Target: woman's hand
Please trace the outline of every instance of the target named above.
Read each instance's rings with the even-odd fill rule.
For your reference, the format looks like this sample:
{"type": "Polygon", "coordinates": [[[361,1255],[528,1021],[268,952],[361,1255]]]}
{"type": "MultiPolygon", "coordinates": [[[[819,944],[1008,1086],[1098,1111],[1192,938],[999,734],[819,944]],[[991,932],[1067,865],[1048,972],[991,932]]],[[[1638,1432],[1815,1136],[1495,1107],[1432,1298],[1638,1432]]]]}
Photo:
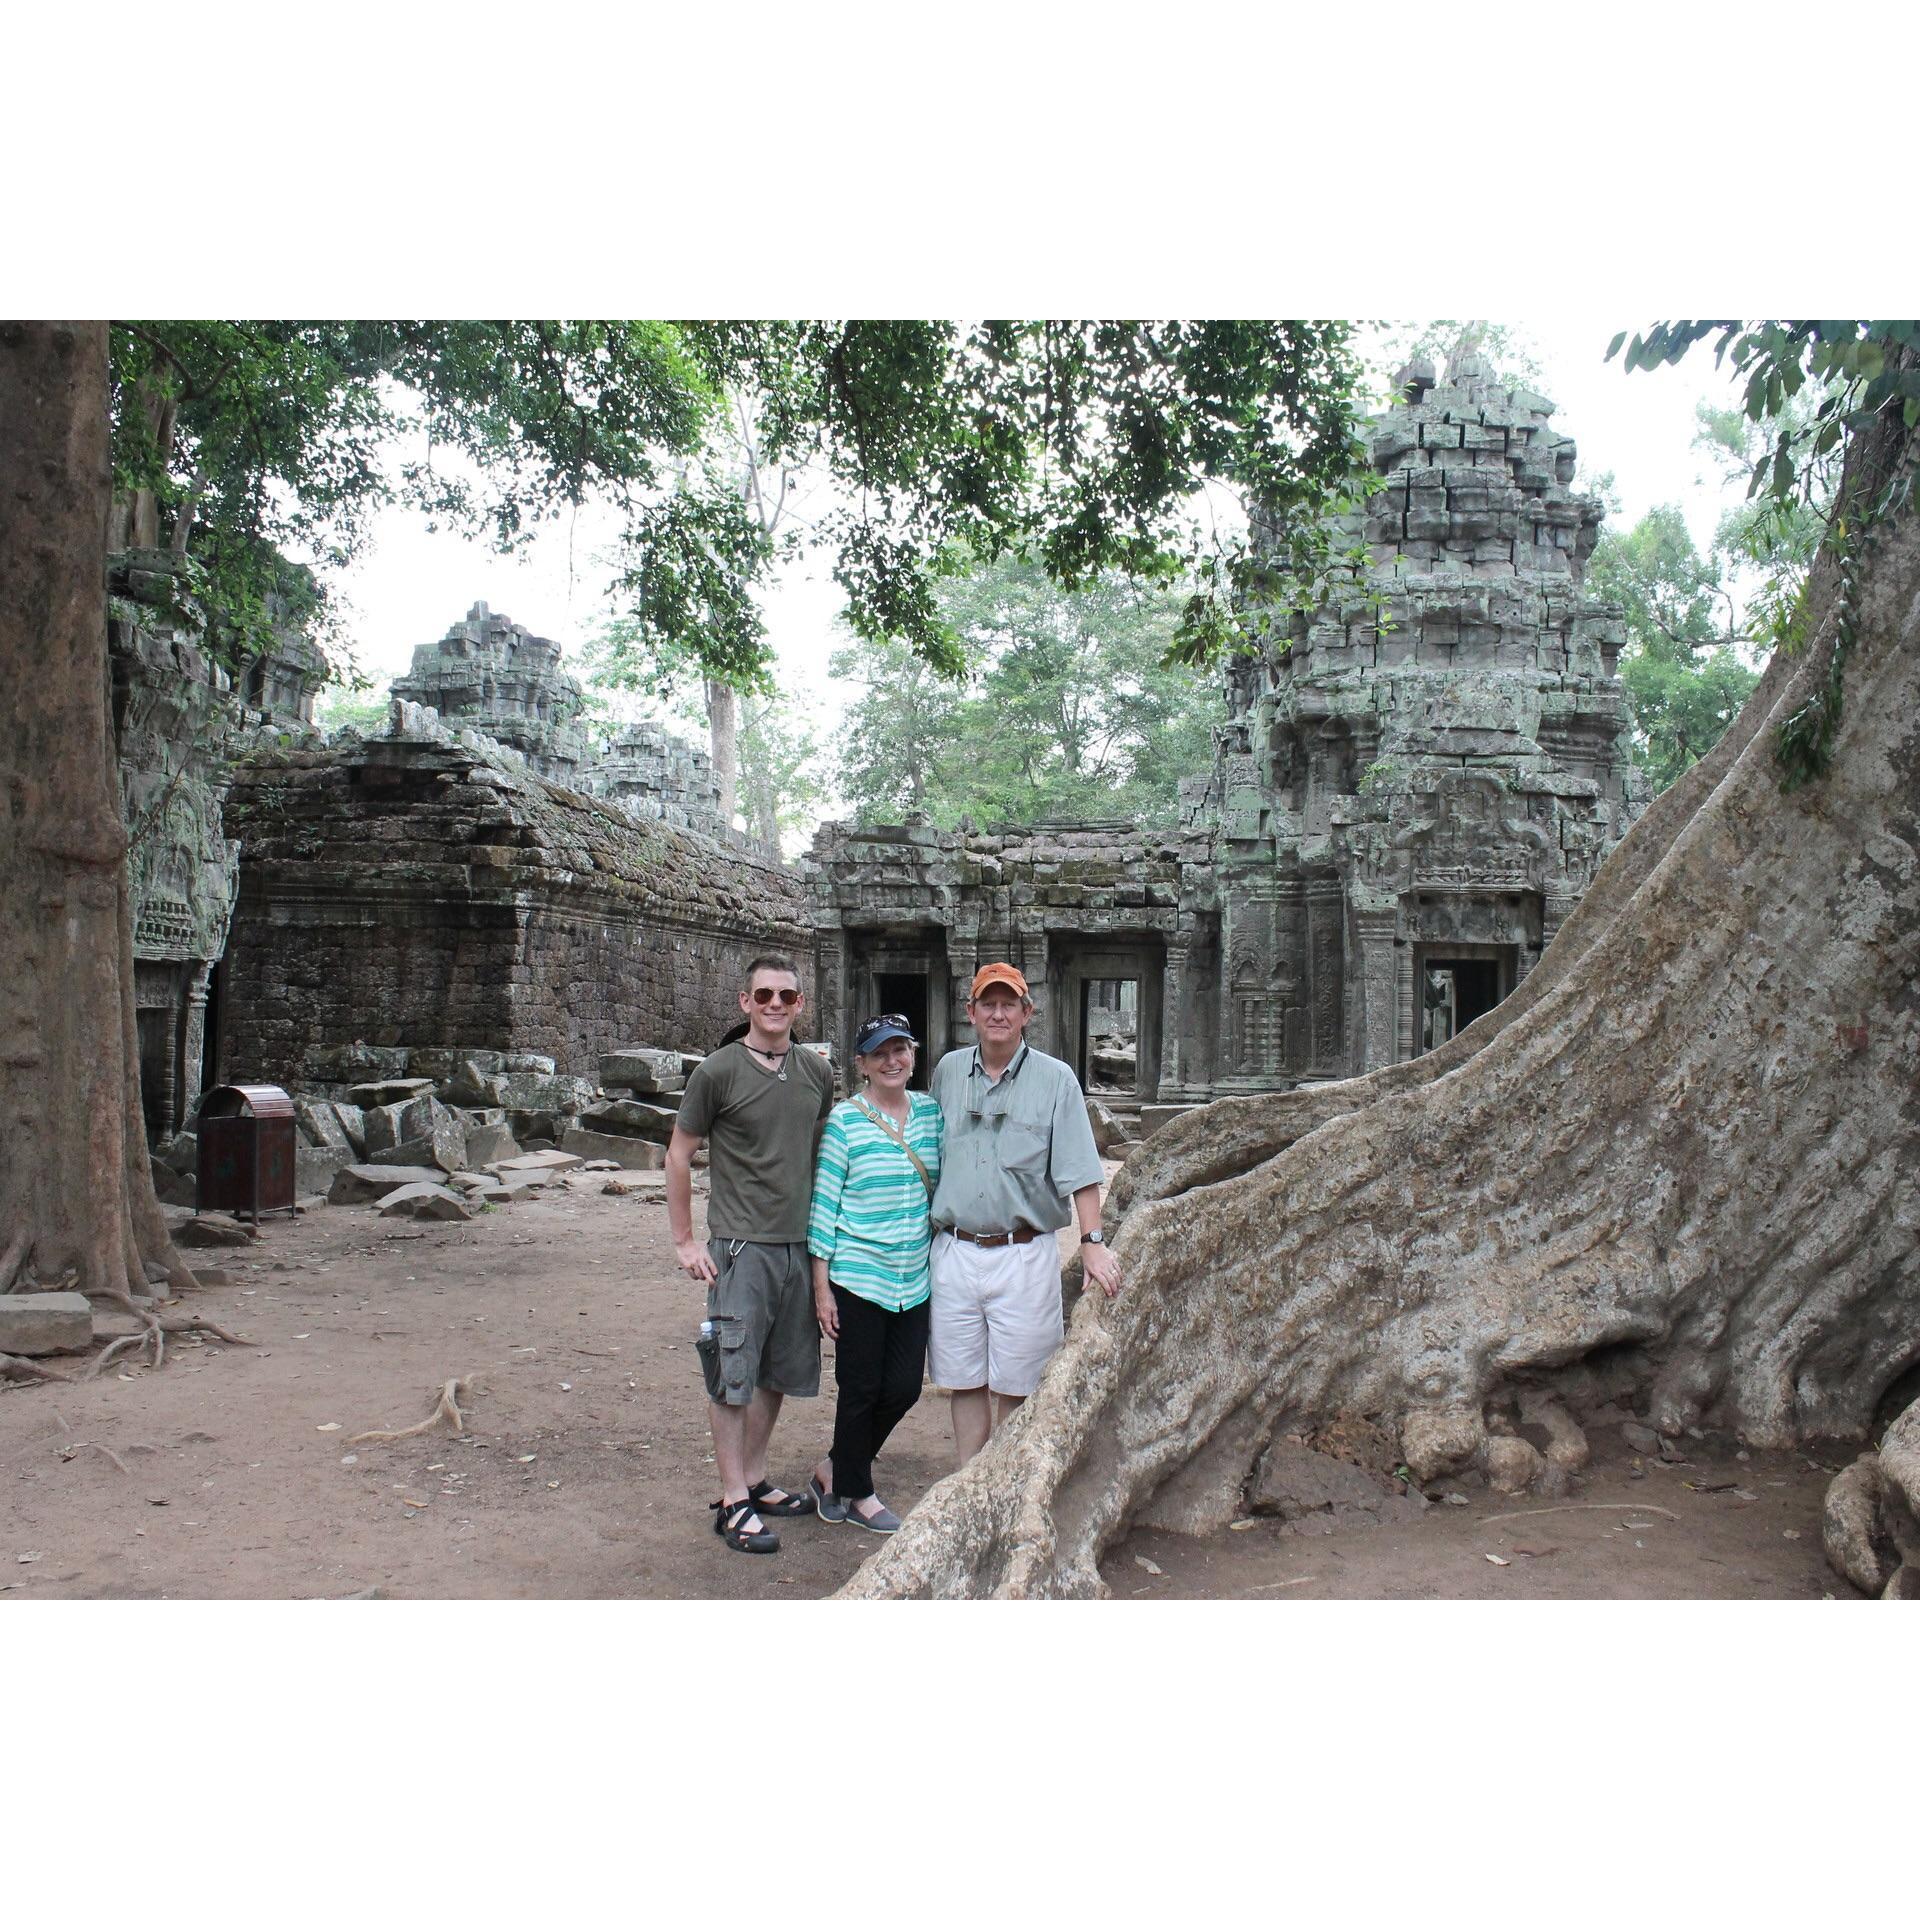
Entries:
{"type": "Polygon", "coordinates": [[[815,1285],[815,1311],[820,1330],[825,1337],[837,1343],[839,1328],[838,1310],[829,1285],[823,1282],[815,1285]]]}

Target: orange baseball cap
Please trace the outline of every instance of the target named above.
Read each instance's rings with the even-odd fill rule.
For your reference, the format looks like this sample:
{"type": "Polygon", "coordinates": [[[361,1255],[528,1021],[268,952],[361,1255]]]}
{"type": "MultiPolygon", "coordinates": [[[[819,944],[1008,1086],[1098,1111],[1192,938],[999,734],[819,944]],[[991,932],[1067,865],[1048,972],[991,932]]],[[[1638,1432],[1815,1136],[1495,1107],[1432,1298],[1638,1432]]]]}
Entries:
{"type": "Polygon", "coordinates": [[[985,987],[994,984],[1006,985],[1023,998],[1030,997],[1030,991],[1023,975],[1018,969],[1007,963],[992,963],[980,968],[974,976],[969,993],[969,1000],[978,999],[985,987]]]}

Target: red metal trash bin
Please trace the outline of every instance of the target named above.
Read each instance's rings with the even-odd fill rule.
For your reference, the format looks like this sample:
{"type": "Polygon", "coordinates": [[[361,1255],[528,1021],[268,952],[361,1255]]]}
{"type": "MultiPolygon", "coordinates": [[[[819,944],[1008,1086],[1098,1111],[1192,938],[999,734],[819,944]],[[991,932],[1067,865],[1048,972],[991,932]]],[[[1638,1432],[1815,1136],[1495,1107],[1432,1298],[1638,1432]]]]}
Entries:
{"type": "Polygon", "coordinates": [[[270,1086],[220,1086],[208,1092],[199,1111],[196,1211],[218,1209],[257,1221],[264,1211],[292,1211],[295,1203],[295,1116],[292,1100],[282,1088],[270,1086]]]}

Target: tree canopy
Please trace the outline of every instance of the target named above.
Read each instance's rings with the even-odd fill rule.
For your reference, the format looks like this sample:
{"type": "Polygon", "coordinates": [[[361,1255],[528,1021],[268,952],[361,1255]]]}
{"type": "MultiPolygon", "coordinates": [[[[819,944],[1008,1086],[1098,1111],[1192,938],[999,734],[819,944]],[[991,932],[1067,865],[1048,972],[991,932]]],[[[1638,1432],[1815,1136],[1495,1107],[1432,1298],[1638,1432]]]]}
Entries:
{"type": "Polygon", "coordinates": [[[1654,507],[1625,534],[1604,530],[1588,567],[1587,588],[1597,598],[1620,606],[1629,636],[1619,670],[1635,705],[1635,756],[1648,772],[1656,792],[1662,791],[1715,745],[1758,681],[1759,675],[1742,661],[1732,643],[1740,637],[1718,556],[1700,554],[1680,512],[1672,506],[1654,507]]]}
{"type": "MultiPolygon", "coordinates": [[[[1796,511],[1812,510],[1839,581],[1833,604],[1837,635],[1821,683],[1779,724],[1776,751],[1785,784],[1795,787],[1826,772],[1841,717],[1846,664],[1856,642],[1859,567],[1880,529],[1910,505],[1915,463],[1903,457],[1871,489],[1856,489],[1840,515],[1830,460],[1872,426],[1911,432],[1920,424],[1920,372],[1913,360],[1920,343],[1920,321],[1808,320],[1783,321],[1691,320],[1655,323],[1642,333],[1616,335],[1607,352],[1610,360],[1624,348],[1627,371],[1676,363],[1698,342],[1716,334],[1715,358],[1745,375],[1741,404],[1747,420],[1765,432],[1752,466],[1748,493],[1782,529],[1796,511]]],[[[1797,651],[1813,638],[1804,613],[1810,576],[1803,577],[1772,623],[1781,640],[1797,651]]]]}
{"type": "Polygon", "coordinates": [[[267,597],[281,550],[298,547],[324,568],[359,550],[374,508],[401,497],[440,521],[514,547],[538,524],[593,496],[611,501],[627,524],[616,594],[636,657],[694,664],[707,680],[762,689],[771,652],[755,596],[777,554],[766,512],[733,478],[741,418],[751,420],[756,461],[816,469],[834,496],[803,537],[829,550],[853,631],[867,641],[897,640],[947,673],[965,664],[941,616],[935,584],[968,557],[1026,556],[1070,588],[1107,574],[1195,580],[1180,609],[1179,638],[1196,656],[1218,650],[1237,631],[1246,550],[1191,509],[1209,482],[1222,482],[1259,501],[1304,584],[1330,551],[1324,512],[1361,480],[1354,398],[1359,376],[1344,322],[172,322],[117,323],[112,332],[114,458],[123,544],[171,544],[188,560],[188,587],[242,649],[265,642],[267,597]],[[444,449],[470,457],[450,471],[444,449]]]}
{"type": "Polygon", "coordinates": [[[1124,817],[1158,825],[1174,819],[1179,778],[1206,766],[1219,697],[1212,682],[1165,660],[1181,619],[1177,595],[1109,574],[1072,593],[1054,583],[1037,563],[1007,558],[942,584],[938,604],[968,665],[964,684],[939,679],[901,643],[857,640],[834,657],[835,676],[861,684],[838,755],[841,789],[863,820],[894,820],[918,810],[948,829],[965,816],[981,822],[1023,823],[1042,818],[1124,817]]]}

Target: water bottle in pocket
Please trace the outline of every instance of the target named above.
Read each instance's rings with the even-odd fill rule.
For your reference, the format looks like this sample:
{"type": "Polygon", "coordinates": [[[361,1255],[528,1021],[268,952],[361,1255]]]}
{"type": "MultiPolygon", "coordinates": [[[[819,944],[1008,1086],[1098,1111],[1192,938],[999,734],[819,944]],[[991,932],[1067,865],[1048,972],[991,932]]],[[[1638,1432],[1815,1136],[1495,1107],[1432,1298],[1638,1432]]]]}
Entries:
{"type": "Polygon", "coordinates": [[[701,1322],[698,1336],[694,1344],[699,1358],[709,1398],[717,1401],[723,1398],[718,1338],[712,1321],[708,1319],[701,1322]]]}

